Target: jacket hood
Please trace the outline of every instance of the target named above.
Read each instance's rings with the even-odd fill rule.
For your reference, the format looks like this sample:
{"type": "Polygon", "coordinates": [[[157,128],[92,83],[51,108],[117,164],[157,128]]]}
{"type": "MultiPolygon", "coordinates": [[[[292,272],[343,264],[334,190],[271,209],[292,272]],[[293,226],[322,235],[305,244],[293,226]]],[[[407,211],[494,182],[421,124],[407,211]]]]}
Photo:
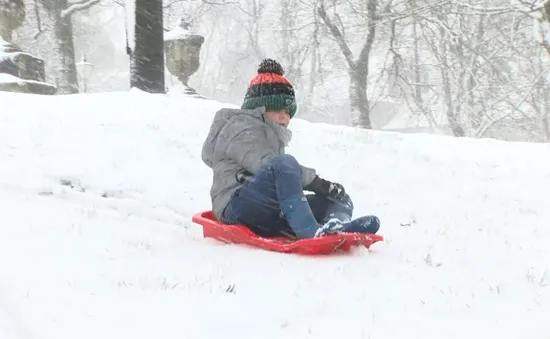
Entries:
{"type": "Polygon", "coordinates": [[[223,108],[217,111],[212,121],[209,132],[203,145],[201,157],[207,166],[212,167],[212,157],[214,153],[214,148],[216,144],[217,138],[220,132],[228,122],[232,118],[239,115],[245,115],[249,117],[255,118],[263,122],[265,122],[263,114],[265,113],[265,107],[257,107],[259,108],[250,109],[223,108]]]}

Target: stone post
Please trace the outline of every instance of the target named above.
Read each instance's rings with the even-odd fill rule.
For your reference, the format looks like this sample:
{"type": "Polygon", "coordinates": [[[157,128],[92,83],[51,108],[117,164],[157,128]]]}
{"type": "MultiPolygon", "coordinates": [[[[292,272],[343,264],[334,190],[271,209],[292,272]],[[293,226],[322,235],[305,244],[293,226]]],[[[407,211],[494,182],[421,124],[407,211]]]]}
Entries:
{"type": "Polygon", "coordinates": [[[200,51],[205,38],[201,35],[193,33],[189,30],[190,25],[183,19],[180,19],[176,27],[164,35],[164,47],[166,59],[166,66],[169,72],[174,76],[188,89],[187,93],[196,93],[193,89],[189,88],[188,83],[190,76],[194,74],[198,69],[200,65],[200,51]]]}

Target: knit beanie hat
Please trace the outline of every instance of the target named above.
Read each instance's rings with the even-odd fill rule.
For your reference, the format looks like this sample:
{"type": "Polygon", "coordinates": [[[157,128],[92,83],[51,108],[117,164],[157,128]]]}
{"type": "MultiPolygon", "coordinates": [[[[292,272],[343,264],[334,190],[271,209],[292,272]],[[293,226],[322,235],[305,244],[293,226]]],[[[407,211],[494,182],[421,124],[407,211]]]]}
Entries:
{"type": "Polygon", "coordinates": [[[295,95],[293,87],[290,81],[283,76],[284,71],[281,65],[276,61],[272,59],[264,59],[260,64],[257,70],[257,74],[250,82],[241,109],[253,109],[264,106],[267,111],[272,110],[276,111],[284,109],[287,109],[292,119],[296,113],[297,107],[295,99],[295,95]]]}

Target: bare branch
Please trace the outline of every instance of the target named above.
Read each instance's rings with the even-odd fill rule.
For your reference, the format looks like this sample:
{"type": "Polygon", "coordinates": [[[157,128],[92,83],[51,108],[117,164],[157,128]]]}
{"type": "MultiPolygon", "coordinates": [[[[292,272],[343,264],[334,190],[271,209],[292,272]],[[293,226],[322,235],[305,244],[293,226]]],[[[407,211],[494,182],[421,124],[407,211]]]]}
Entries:
{"type": "Polygon", "coordinates": [[[203,3],[210,5],[225,5],[234,4],[238,4],[240,3],[236,1],[232,1],[222,0],[218,2],[216,1],[202,0],[203,3]]]}
{"type": "Polygon", "coordinates": [[[336,25],[333,24],[331,20],[328,16],[324,7],[323,3],[317,8],[317,12],[329,29],[336,40],[349,65],[350,69],[355,69],[356,65],[355,61],[353,59],[353,54],[348,45],[344,37],[341,32],[336,25]]]}
{"type": "Polygon", "coordinates": [[[44,33],[45,29],[42,28],[41,18],[39,9],[38,5],[37,0],[34,0],[34,13],[36,17],[37,27],[37,32],[34,34],[33,39],[38,39],[40,35],[44,33]]]}
{"type": "Polygon", "coordinates": [[[61,20],[71,16],[74,12],[83,10],[89,8],[94,5],[100,2],[102,0],[73,0],[75,1],[70,1],[70,6],[64,10],[61,11],[60,16],[61,20]]]}
{"type": "MultiPolygon", "coordinates": [[[[384,12],[389,14],[378,14],[379,18],[377,19],[383,19],[381,22],[385,22],[402,19],[425,12],[435,9],[437,7],[441,7],[450,3],[454,0],[441,0],[440,2],[432,4],[428,4],[423,6],[417,6],[408,11],[401,13],[396,14],[389,11],[390,6],[386,6],[384,12]]],[[[389,1],[388,5],[392,3],[389,1]]],[[[363,15],[367,16],[366,14],[363,15]]]]}
{"type": "Polygon", "coordinates": [[[480,6],[473,5],[466,3],[458,3],[457,6],[467,8],[469,11],[462,14],[470,15],[474,14],[485,15],[492,15],[508,13],[515,11],[514,7],[506,6],[489,8],[480,6]]]}
{"type": "Polygon", "coordinates": [[[367,6],[367,13],[369,24],[368,33],[357,60],[357,65],[361,65],[360,67],[364,68],[368,72],[369,57],[375,37],[376,30],[375,23],[377,19],[377,1],[368,1],[367,6]]]}

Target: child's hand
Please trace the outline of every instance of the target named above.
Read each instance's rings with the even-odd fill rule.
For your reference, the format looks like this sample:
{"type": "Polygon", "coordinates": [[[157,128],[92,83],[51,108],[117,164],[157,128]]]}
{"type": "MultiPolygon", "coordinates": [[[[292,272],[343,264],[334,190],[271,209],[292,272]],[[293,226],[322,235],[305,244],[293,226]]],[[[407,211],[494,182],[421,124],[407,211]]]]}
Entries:
{"type": "Polygon", "coordinates": [[[334,183],[316,176],[314,180],[307,186],[304,189],[326,197],[330,197],[334,199],[340,200],[344,197],[346,193],[343,185],[338,183],[334,183]]]}

